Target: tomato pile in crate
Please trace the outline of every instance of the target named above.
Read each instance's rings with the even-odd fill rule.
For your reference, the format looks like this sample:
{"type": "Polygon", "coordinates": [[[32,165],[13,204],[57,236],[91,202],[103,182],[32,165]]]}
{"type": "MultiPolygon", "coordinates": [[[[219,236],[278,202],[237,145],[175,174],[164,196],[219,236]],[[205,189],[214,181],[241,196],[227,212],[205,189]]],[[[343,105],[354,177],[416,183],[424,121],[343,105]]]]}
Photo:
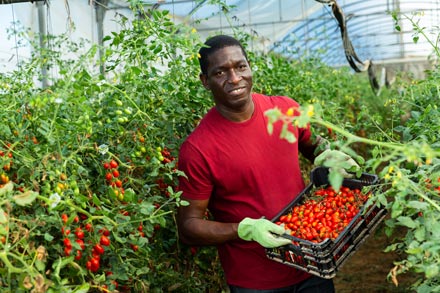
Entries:
{"type": "Polygon", "coordinates": [[[284,225],[286,232],[285,237],[292,240],[292,244],[276,248],[266,249],[267,256],[271,259],[324,278],[333,278],[338,270],[347,259],[363,242],[385,217],[386,209],[373,205],[366,207],[366,201],[378,182],[378,176],[367,173],[363,173],[360,178],[344,179],[342,186],[337,193],[328,183],[328,168],[318,167],[311,171],[311,183],[302,191],[300,195],[271,220],[277,224],[284,225]]]}

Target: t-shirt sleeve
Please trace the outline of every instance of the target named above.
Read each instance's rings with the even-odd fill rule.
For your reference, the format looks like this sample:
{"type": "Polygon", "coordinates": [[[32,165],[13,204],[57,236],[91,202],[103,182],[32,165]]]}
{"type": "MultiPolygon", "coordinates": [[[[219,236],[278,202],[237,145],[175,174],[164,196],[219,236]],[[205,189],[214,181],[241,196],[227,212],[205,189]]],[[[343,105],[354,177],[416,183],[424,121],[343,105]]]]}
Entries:
{"type": "Polygon", "coordinates": [[[200,151],[187,141],[185,141],[182,145],[179,152],[179,159],[178,164],[179,168],[186,176],[179,176],[179,191],[182,191],[182,197],[189,198],[187,199],[202,200],[209,199],[213,189],[213,187],[208,164],[200,151]]]}

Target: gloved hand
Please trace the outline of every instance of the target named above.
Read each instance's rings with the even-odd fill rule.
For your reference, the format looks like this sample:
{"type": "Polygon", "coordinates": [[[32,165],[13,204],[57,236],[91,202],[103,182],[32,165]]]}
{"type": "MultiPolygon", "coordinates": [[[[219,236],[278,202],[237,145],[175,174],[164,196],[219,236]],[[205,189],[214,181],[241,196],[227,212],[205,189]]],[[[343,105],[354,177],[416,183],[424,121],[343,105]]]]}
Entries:
{"type": "Polygon", "coordinates": [[[347,154],[341,151],[327,149],[314,159],[314,164],[318,166],[322,166],[330,168],[330,170],[335,170],[346,178],[350,178],[354,176],[347,172],[357,172],[361,170],[359,166],[354,159],[347,154]]]}
{"type": "Polygon", "coordinates": [[[257,219],[245,218],[238,224],[238,235],[241,239],[249,241],[255,241],[264,247],[269,248],[273,248],[293,243],[290,240],[282,237],[275,236],[283,234],[285,230],[282,226],[275,224],[268,220],[263,218],[257,219]]]}

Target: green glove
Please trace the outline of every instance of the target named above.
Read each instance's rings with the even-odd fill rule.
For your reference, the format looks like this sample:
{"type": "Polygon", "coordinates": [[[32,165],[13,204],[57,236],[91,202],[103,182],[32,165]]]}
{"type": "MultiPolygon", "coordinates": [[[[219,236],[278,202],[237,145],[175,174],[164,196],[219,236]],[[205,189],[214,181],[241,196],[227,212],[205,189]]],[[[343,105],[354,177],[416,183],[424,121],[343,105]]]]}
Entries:
{"type": "Polygon", "coordinates": [[[336,170],[346,178],[354,177],[353,175],[346,172],[357,172],[361,170],[359,166],[354,159],[347,154],[341,151],[328,149],[324,151],[314,159],[314,165],[328,167],[332,170],[336,170]]]}
{"type": "Polygon", "coordinates": [[[282,226],[275,224],[268,220],[263,218],[259,219],[244,218],[238,225],[238,235],[241,239],[249,241],[255,241],[264,247],[269,248],[273,248],[293,243],[291,241],[291,240],[281,237],[276,236],[282,234],[286,231],[282,226]]]}

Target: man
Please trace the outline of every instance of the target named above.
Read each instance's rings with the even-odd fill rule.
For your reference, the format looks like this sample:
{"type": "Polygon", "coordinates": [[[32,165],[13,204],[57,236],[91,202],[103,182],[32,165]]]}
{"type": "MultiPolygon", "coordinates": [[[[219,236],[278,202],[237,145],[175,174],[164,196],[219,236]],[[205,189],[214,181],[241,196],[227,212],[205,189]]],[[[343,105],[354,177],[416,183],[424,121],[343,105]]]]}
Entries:
{"type": "Polygon", "coordinates": [[[312,162],[315,157],[314,152],[317,145],[311,138],[310,128],[289,127],[297,138],[297,142],[293,144],[279,138],[282,123],[276,122],[272,136],[267,131],[268,118],[263,114],[266,110],[277,107],[285,113],[288,109],[298,107],[298,103],[288,97],[273,97],[252,93],[252,73],[245,50],[237,39],[220,34],[207,40],[204,47],[200,49],[201,82],[206,89],[211,91],[215,105],[205,116],[197,127],[181,146],[179,157],[179,168],[187,176],[180,179],[179,188],[183,193],[181,197],[190,204],[179,207],[177,217],[178,229],[181,240],[190,245],[217,245],[223,269],[231,292],[334,292],[333,281],[311,276],[307,273],[276,262],[266,257],[265,247],[276,247],[288,244],[289,240],[279,236],[285,229],[269,221],[300,193],[305,187],[301,174],[298,156],[300,152],[312,162]],[[213,220],[204,219],[207,209],[212,213],[213,220]]]}

